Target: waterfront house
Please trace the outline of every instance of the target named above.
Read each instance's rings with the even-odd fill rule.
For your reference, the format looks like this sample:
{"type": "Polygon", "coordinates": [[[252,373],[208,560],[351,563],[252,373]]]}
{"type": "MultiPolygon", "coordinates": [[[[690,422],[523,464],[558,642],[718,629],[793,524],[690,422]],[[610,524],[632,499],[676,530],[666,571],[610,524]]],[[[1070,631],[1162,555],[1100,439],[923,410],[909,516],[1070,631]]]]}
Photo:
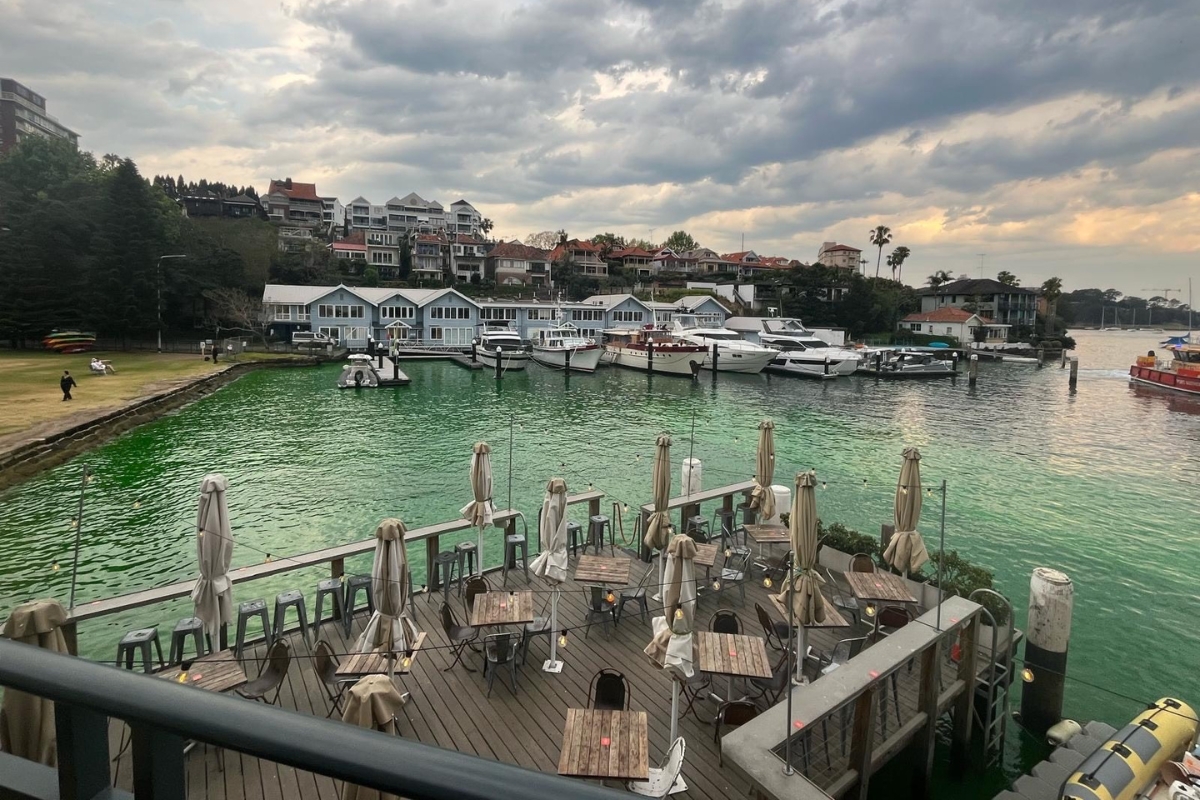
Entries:
{"type": "Polygon", "coordinates": [[[859,270],[862,257],[861,249],[835,242],[823,242],[817,254],[816,262],[825,266],[855,271],[859,270]]]}
{"type": "Polygon", "coordinates": [[[687,252],[683,254],[694,266],[693,272],[700,274],[710,274],[732,272],[737,269],[737,265],[708,248],[699,248],[687,252]]]}
{"type": "Polygon", "coordinates": [[[696,271],[696,261],[683,253],[679,253],[669,248],[662,248],[653,255],[653,273],[680,273],[689,274],[696,271]]]}
{"type": "Polygon", "coordinates": [[[961,279],[943,284],[936,288],[926,287],[916,291],[921,300],[921,311],[926,312],[941,308],[962,308],[969,304],[979,313],[997,322],[1013,326],[1035,326],[1037,314],[1038,292],[1033,289],[1005,284],[993,279],[961,279]]]}
{"type": "Polygon", "coordinates": [[[603,330],[640,328],[645,325],[655,323],[655,311],[654,307],[630,294],[593,295],[584,300],[579,308],[573,308],[568,319],[578,327],[588,327],[603,330]]]}
{"type": "Polygon", "coordinates": [[[450,243],[451,251],[451,271],[457,281],[483,280],[488,243],[476,234],[458,233],[452,235],[450,243]]]}
{"type": "Polygon", "coordinates": [[[427,201],[413,191],[402,198],[394,197],[385,203],[386,225],[389,231],[404,233],[410,233],[414,231],[435,231],[445,228],[446,222],[444,210],[440,203],[433,201],[427,201]]]}
{"type": "Polygon", "coordinates": [[[580,274],[590,277],[607,277],[608,271],[607,263],[601,259],[601,247],[586,240],[572,239],[557,246],[550,254],[550,261],[556,265],[572,266],[578,269],[580,274]]]}
{"type": "Polygon", "coordinates": [[[622,267],[636,270],[637,277],[648,277],[653,274],[653,254],[639,247],[629,247],[611,252],[609,256],[609,261],[619,261],[622,267]]]}
{"type": "Polygon", "coordinates": [[[276,224],[293,228],[302,227],[310,229],[323,227],[324,203],[317,193],[315,184],[295,182],[290,177],[282,180],[271,180],[267,194],[261,200],[262,207],[266,210],[269,219],[276,224]]]}
{"type": "Polygon", "coordinates": [[[548,285],[551,279],[549,252],[514,241],[498,243],[487,255],[485,265],[486,277],[499,285],[528,285],[536,287],[543,287],[548,285]]]}
{"type": "Polygon", "coordinates": [[[398,276],[400,260],[400,250],[402,234],[384,230],[374,229],[354,231],[363,236],[367,247],[367,262],[376,268],[381,278],[386,279],[392,279],[398,276]]]}
{"type": "Polygon", "coordinates": [[[709,295],[690,295],[682,297],[677,301],[676,306],[680,311],[695,315],[700,322],[722,325],[729,316],[729,310],[714,297],[709,295]]]}
{"type": "Polygon", "coordinates": [[[898,332],[903,333],[910,332],[928,335],[954,337],[963,345],[978,341],[986,343],[1002,343],[1007,340],[1009,325],[996,322],[977,313],[966,311],[959,308],[945,307],[925,312],[919,312],[907,315],[898,324],[898,332]],[[981,340],[976,339],[977,329],[982,329],[981,340]]]}
{"type": "Polygon", "coordinates": [[[412,266],[410,279],[417,280],[441,281],[450,263],[449,241],[443,233],[412,233],[411,238],[411,248],[412,266]]]}
{"type": "Polygon", "coordinates": [[[480,232],[480,228],[482,221],[482,215],[468,202],[464,198],[451,204],[449,214],[446,219],[446,229],[453,234],[460,234],[470,236],[477,236],[480,232]]]}
{"type": "Polygon", "coordinates": [[[367,261],[368,248],[363,231],[354,231],[348,237],[332,242],[329,246],[330,252],[340,268],[344,269],[351,274],[361,274],[367,261]]]}

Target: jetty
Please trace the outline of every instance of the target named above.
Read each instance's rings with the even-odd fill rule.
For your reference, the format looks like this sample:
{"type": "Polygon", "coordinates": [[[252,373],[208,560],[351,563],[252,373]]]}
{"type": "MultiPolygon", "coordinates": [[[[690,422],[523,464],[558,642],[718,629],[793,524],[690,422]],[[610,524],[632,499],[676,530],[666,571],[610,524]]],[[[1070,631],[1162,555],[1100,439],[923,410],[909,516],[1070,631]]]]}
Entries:
{"type": "Polygon", "coordinates": [[[455,348],[413,347],[404,347],[395,350],[397,360],[426,361],[449,361],[465,368],[473,370],[483,370],[483,364],[477,361],[472,360],[469,355],[455,348]]]}
{"type": "MultiPolygon", "coordinates": [[[[656,594],[656,564],[641,560],[639,530],[570,554],[567,579],[559,588],[557,629],[530,638],[528,656],[516,664],[513,691],[504,665],[490,691],[480,672],[484,658],[468,649],[457,651],[444,619],[443,601],[458,620],[466,619],[465,598],[435,577],[434,562],[477,535],[467,520],[459,519],[408,529],[404,538],[413,576],[410,612],[423,638],[394,670],[394,681],[410,700],[395,715],[395,736],[365,730],[337,720],[336,691],[317,656],[316,641],[324,641],[342,666],[352,658],[368,616],[362,607],[349,618],[310,618],[309,630],[284,629],[292,655],[279,686],[278,709],[179,684],[176,666],[156,675],[53,654],[24,645],[0,640],[0,685],[54,700],[58,717],[58,769],[6,757],[0,764],[0,792],[18,788],[17,796],[48,796],[57,783],[62,798],[130,792],[172,798],[339,800],[345,781],[410,798],[603,798],[617,795],[593,782],[559,776],[588,766],[569,755],[584,745],[594,761],[608,755],[569,722],[595,697],[594,678],[601,669],[621,673],[632,719],[645,721],[645,739],[624,728],[612,734],[611,747],[631,747],[634,756],[657,766],[671,749],[672,679],[643,652],[652,636],[650,618],[662,612],[657,602],[627,604],[617,618],[598,624],[593,580],[577,574],[588,549],[629,569],[628,582],[613,580],[611,592],[642,586],[647,597],[656,594]],[[553,636],[562,673],[541,670],[553,636]]],[[[833,654],[841,641],[858,640],[862,650],[832,669],[819,658],[805,658],[806,685],[792,685],[784,639],[765,637],[759,609],[783,625],[768,575],[751,568],[738,586],[718,586],[729,580],[718,544],[709,544],[712,567],[696,562],[699,592],[694,629],[705,632],[718,612],[736,617],[746,649],[762,647],[767,673],[784,677],[766,683],[714,675],[710,684],[679,704],[678,731],[687,744],[681,775],[692,798],[756,797],[795,800],[865,796],[872,775],[902,752],[915,754],[912,781],[928,785],[938,720],[951,714],[955,757],[963,761],[979,722],[972,699],[993,666],[980,633],[982,606],[913,583],[915,618],[882,636],[873,606],[859,614],[842,608],[844,626],[811,627],[806,638],[814,653],[833,654]],[[713,727],[728,689],[758,700],[759,710],[739,727],[713,727]]],[[[121,629],[158,627],[167,639],[196,582],[189,580],[83,604],[73,609],[63,628],[70,652],[77,652],[81,632],[116,644],[121,629]]],[[[270,559],[230,571],[236,605],[265,593],[255,583],[270,577],[275,588],[285,579],[311,609],[320,581],[349,579],[346,562],[374,551],[375,538],[270,559]]],[[[753,483],[742,482],[669,499],[669,510],[684,531],[687,516],[741,512],[753,483]]],[[[250,680],[267,668],[267,642],[250,638],[238,659],[223,628],[216,662],[196,662],[192,672],[241,672],[250,680]]],[[[492,592],[532,592],[534,614],[547,615],[553,587],[518,568],[486,570],[492,592]]],[[[830,579],[821,587],[831,610],[852,590],[840,571],[849,555],[825,548],[820,557],[830,579]]],[[[569,515],[585,525],[604,511],[605,494],[591,490],[567,496],[569,515]]],[[[493,523],[509,536],[525,531],[523,513],[508,509],[495,512],[493,523]]],[[[527,534],[532,559],[538,542],[527,534]]]]}

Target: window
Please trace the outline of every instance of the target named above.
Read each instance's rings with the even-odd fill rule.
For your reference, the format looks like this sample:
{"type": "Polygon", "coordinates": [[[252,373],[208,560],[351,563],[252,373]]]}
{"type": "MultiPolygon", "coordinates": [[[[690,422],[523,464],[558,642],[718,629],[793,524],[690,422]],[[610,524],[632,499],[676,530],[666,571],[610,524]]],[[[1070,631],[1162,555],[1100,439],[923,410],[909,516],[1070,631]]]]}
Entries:
{"type": "Polygon", "coordinates": [[[304,305],[295,306],[296,312],[297,310],[296,317],[299,321],[310,321],[310,315],[308,306],[304,305]]]}
{"type": "Polygon", "coordinates": [[[953,331],[952,327],[948,326],[947,326],[945,330],[945,334],[948,335],[952,335],[953,331]]]}
{"type": "Polygon", "coordinates": [[[371,264],[393,264],[393,255],[391,252],[383,251],[375,251],[371,253],[371,264]]]}
{"type": "Polygon", "coordinates": [[[412,306],[381,306],[380,311],[381,319],[413,319],[415,310],[412,306]]]}
{"type": "Polygon", "coordinates": [[[463,320],[470,319],[470,308],[462,307],[448,307],[436,306],[429,309],[429,315],[431,319],[436,319],[463,320]]]}
{"type": "Polygon", "coordinates": [[[345,336],[348,341],[361,341],[366,339],[366,328],[362,327],[349,327],[345,329],[345,336]]]}
{"type": "Polygon", "coordinates": [[[583,320],[590,321],[602,321],[604,312],[600,309],[587,309],[583,310],[572,310],[571,315],[572,321],[579,321],[583,320]]]}
{"type": "Polygon", "coordinates": [[[542,309],[528,309],[528,321],[550,320],[554,320],[554,309],[544,308],[542,309]]]}
{"type": "Polygon", "coordinates": [[[319,332],[328,336],[331,340],[336,341],[340,340],[340,333],[341,329],[339,327],[319,326],[319,332]]]}
{"type": "Polygon", "coordinates": [[[359,305],[352,306],[348,305],[332,304],[320,304],[318,308],[318,315],[325,318],[343,318],[360,319],[364,318],[364,307],[359,305]]]}
{"type": "Polygon", "coordinates": [[[639,311],[613,311],[613,320],[617,322],[642,322],[643,318],[643,312],[639,311]]]}
{"type": "Polygon", "coordinates": [[[287,305],[274,305],[274,319],[278,321],[285,321],[291,319],[291,307],[287,305]]]}
{"type": "Polygon", "coordinates": [[[516,308],[483,308],[480,312],[480,319],[485,320],[492,320],[515,321],[518,316],[516,308]]]}
{"type": "Polygon", "coordinates": [[[442,340],[442,328],[438,327],[431,327],[429,330],[429,338],[432,340],[442,340]]]}

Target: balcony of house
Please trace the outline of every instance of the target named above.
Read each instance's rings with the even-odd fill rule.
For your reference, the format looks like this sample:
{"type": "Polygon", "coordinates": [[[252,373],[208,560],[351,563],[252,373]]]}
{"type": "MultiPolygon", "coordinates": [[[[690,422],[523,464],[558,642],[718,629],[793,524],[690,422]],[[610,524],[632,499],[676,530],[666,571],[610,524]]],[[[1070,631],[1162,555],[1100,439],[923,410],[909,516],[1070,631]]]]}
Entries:
{"type": "Polygon", "coordinates": [[[579,264],[581,271],[584,275],[603,277],[608,275],[608,266],[602,262],[597,264],[587,263],[579,264]]]}

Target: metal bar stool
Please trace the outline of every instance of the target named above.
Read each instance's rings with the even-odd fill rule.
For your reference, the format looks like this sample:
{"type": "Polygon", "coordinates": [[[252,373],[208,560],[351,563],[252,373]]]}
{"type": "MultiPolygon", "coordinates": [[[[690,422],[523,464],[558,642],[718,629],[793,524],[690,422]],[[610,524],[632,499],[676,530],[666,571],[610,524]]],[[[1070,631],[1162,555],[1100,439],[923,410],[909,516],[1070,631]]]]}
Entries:
{"type": "Polygon", "coordinates": [[[140,651],[143,671],[149,673],[153,671],[153,666],[162,667],[163,657],[157,627],[138,629],[126,633],[119,641],[116,664],[130,670],[134,668],[134,653],[140,651]],[[151,652],[151,642],[157,652],[157,665],[153,664],[151,652]]]}
{"type": "Polygon", "coordinates": [[[615,534],[610,525],[609,517],[602,515],[594,515],[589,518],[589,534],[588,541],[584,546],[584,554],[588,545],[593,546],[598,555],[604,544],[604,536],[606,529],[609,533],[610,545],[610,554],[615,556],[615,534]]]}
{"type": "MultiPolygon", "coordinates": [[[[577,547],[580,545],[581,532],[582,530],[580,524],[573,522],[568,522],[567,526],[568,544],[571,556],[575,556],[577,547]]],[[[582,544],[585,554],[587,542],[585,540],[582,544]]]]}
{"type": "Polygon", "coordinates": [[[726,549],[730,540],[736,543],[735,531],[737,530],[736,519],[736,512],[717,507],[714,511],[711,530],[718,532],[720,539],[720,550],[726,549]]]}
{"type": "Polygon", "coordinates": [[[525,579],[527,583],[529,579],[528,572],[528,551],[526,538],[524,534],[512,534],[505,537],[505,555],[502,570],[502,585],[506,585],[508,572],[511,564],[514,570],[516,566],[517,550],[521,551],[520,557],[525,579]]]}
{"type": "Polygon", "coordinates": [[[308,625],[304,597],[300,590],[292,590],[278,594],[275,599],[274,620],[274,635],[276,639],[282,637],[285,630],[287,609],[292,606],[296,609],[299,622],[299,627],[305,642],[309,642],[308,625]]]}
{"type": "Polygon", "coordinates": [[[235,644],[235,654],[238,659],[242,658],[248,621],[252,618],[261,618],[264,640],[269,647],[273,642],[265,599],[257,599],[238,604],[237,629],[235,644]]]}
{"type": "Polygon", "coordinates": [[[322,615],[325,596],[331,597],[332,605],[330,621],[341,619],[345,619],[344,584],[342,578],[332,578],[318,582],[313,623],[314,636],[319,637],[320,629],[323,622],[322,615]]]}
{"type": "Polygon", "coordinates": [[[173,665],[182,663],[189,635],[193,638],[195,658],[202,657],[206,653],[203,641],[203,621],[195,617],[180,619],[173,628],[169,652],[168,664],[173,665]]]}
{"type": "Polygon", "coordinates": [[[373,582],[370,575],[354,575],[347,580],[346,587],[344,625],[345,634],[348,639],[350,635],[353,619],[356,609],[357,598],[360,591],[365,593],[367,613],[373,613],[375,609],[373,594],[373,582]]]}
{"type": "Polygon", "coordinates": [[[454,550],[457,557],[457,592],[461,598],[463,585],[466,576],[474,574],[477,566],[477,546],[475,542],[465,541],[455,545],[454,550]]]}
{"type": "Polygon", "coordinates": [[[685,528],[685,533],[698,542],[703,543],[707,543],[709,539],[709,522],[701,515],[698,514],[687,518],[685,528]]]}
{"type": "MultiPolygon", "coordinates": [[[[434,586],[438,585],[440,568],[441,587],[443,592],[444,602],[449,602],[450,586],[458,559],[458,555],[453,551],[438,552],[433,561],[432,570],[432,581],[434,586]]],[[[433,595],[430,593],[430,600],[433,595]]]]}

